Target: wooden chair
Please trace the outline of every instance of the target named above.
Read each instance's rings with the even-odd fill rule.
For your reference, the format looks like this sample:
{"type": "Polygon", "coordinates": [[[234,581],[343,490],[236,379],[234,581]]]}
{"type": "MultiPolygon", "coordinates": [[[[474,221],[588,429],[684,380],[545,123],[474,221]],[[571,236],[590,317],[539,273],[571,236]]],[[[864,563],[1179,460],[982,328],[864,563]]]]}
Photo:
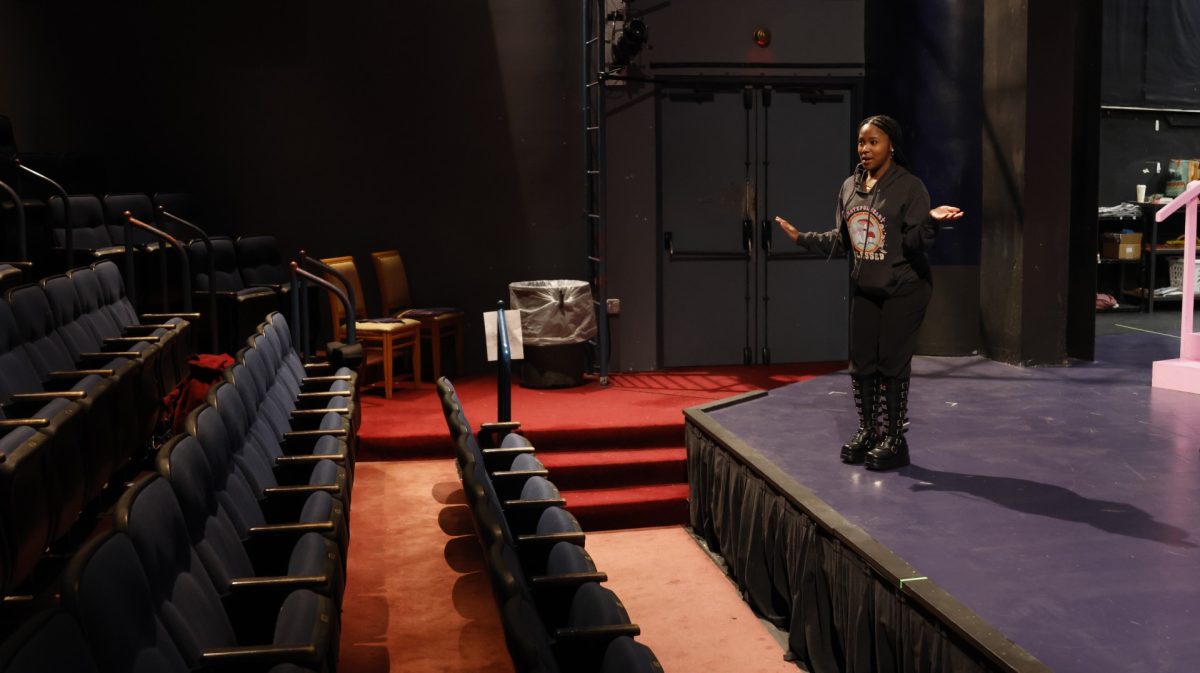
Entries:
{"type": "Polygon", "coordinates": [[[371,252],[372,260],[379,286],[383,314],[401,318],[411,318],[420,321],[421,338],[430,342],[434,381],[441,377],[441,347],[443,339],[453,336],[455,347],[455,369],[461,373],[463,358],[463,311],[452,308],[413,308],[408,281],[402,257],[397,250],[371,252]]]}
{"type": "MultiPolygon", "coordinates": [[[[420,322],[412,319],[373,319],[358,317],[367,315],[360,278],[352,256],[340,256],[320,260],[344,275],[351,287],[356,315],[356,333],[366,350],[366,363],[368,369],[378,364],[382,367],[384,396],[391,399],[393,388],[393,370],[395,357],[406,349],[411,352],[414,387],[419,387],[421,378],[420,322]]],[[[329,301],[332,331],[336,339],[346,339],[345,312],[340,302],[331,296],[329,301]]],[[[326,279],[337,286],[346,289],[337,277],[326,273],[326,279]]]]}

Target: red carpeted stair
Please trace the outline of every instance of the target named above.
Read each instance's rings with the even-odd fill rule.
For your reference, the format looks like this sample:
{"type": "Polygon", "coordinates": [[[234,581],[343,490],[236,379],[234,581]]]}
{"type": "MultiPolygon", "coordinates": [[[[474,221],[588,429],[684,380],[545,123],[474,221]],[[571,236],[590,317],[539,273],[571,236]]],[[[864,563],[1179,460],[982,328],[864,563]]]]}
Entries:
{"type": "MultiPolygon", "coordinates": [[[[592,385],[556,390],[512,389],[513,419],[519,420],[572,512],[587,531],[686,523],[688,516],[686,472],[682,409],[755,389],[769,389],[840,369],[843,362],[749,367],[723,367],[612,375],[609,386],[592,385]]],[[[359,460],[381,460],[454,455],[444,419],[432,385],[397,390],[392,400],[369,394],[362,396],[363,421],[359,436],[359,460]]],[[[475,424],[495,419],[497,394],[494,376],[478,376],[453,381],[469,418],[475,424]]]]}

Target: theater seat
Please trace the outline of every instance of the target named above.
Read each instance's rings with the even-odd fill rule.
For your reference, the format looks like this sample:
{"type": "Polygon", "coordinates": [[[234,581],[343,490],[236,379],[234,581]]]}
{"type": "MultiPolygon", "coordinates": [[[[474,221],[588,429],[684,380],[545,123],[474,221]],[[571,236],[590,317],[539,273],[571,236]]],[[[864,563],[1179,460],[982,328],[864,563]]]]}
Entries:
{"type": "Polygon", "coordinates": [[[237,506],[229,493],[219,493],[211,489],[214,482],[202,448],[195,439],[187,435],[178,435],[166,443],[156,459],[156,472],[169,481],[178,499],[187,524],[191,541],[220,593],[225,594],[235,591],[238,578],[291,576],[298,587],[308,588],[331,597],[340,596],[339,568],[328,555],[335,552],[328,541],[315,531],[297,530],[293,536],[281,530],[275,532],[276,540],[264,539],[263,532],[269,537],[272,531],[262,528],[253,533],[233,518],[237,506]]]}
{"type": "MultiPolygon", "coordinates": [[[[69,196],[72,230],[72,246],[77,254],[76,263],[87,263],[106,258],[117,258],[125,252],[124,246],[112,237],[111,231],[105,219],[102,203],[99,198],[89,195],[69,196]],[[80,253],[86,255],[87,259],[77,259],[80,253]]],[[[64,205],[61,197],[55,196],[48,199],[54,245],[60,249],[65,249],[64,205]]]]}
{"type": "Polygon", "coordinates": [[[172,487],[165,479],[153,474],[141,478],[123,494],[114,511],[116,529],[130,536],[148,581],[152,604],[189,667],[197,668],[216,661],[215,650],[222,650],[224,662],[254,662],[257,667],[289,662],[319,670],[336,666],[336,659],[328,660],[335,650],[336,605],[327,597],[320,596],[307,589],[290,587],[288,578],[258,579],[254,599],[237,601],[235,610],[228,609],[190,539],[188,528],[172,487]]]}
{"type": "Polygon", "coordinates": [[[134,673],[186,673],[190,668],[155,609],[150,586],[132,540],[124,533],[110,531],[94,538],[72,557],[63,577],[63,604],[79,623],[101,670],[134,673]]]}
{"type": "Polygon", "coordinates": [[[0,294],[22,283],[23,273],[20,268],[11,264],[0,263],[0,294]]]}
{"type": "Polygon", "coordinates": [[[257,286],[270,287],[281,293],[290,291],[291,273],[284,261],[275,237],[267,235],[239,236],[235,242],[238,267],[244,283],[248,286],[257,286]]]}
{"type": "Polygon", "coordinates": [[[209,278],[207,249],[202,241],[192,241],[188,247],[189,260],[193,277],[193,289],[197,306],[207,306],[207,297],[210,287],[216,291],[220,330],[218,337],[220,351],[228,353],[236,352],[252,333],[263,317],[277,308],[276,293],[265,287],[249,287],[244,283],[237,265],[237,258],[233,241],[227,237],[216,236],[211,239],[214,266],[213,277],[209,278]]]}
{"type": "Polygon", "coordinates": [[[59,671],[77,673],[99,673],[98,668],[79,623],[63,609],[55,607],[41,612],[26,621],[0,644],[0,673],[50,673],[59,671]]]}

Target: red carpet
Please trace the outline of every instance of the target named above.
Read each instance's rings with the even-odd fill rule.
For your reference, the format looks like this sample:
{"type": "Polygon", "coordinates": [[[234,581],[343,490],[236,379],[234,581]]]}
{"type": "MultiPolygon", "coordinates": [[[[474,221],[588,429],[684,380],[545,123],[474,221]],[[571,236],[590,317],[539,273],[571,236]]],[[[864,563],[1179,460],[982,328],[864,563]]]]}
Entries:
{"type": "MultiPolygon", "coordinates": [[[[842,369],[844,362],[743,367],[721,367],[612,375],[606,388],[594,383],[575,388],[552,390],[512,388],[512,415],[537,448],[539,456],[585,530],[681,524],[687,521],[686,455],[683,446],[683,408],[753,390],[770,389],[842,369]]],[[[358,460],[387,460],[453,456],[453,450],[439,403],[430,384],[419,389],[398,389],[390,401],[370,392],[362,396],[363,420],[359,435],[358,460]]],[[[484,375],[453,381],[472,424],[495,420],[497,395],[494,375],[484,375]]]]}

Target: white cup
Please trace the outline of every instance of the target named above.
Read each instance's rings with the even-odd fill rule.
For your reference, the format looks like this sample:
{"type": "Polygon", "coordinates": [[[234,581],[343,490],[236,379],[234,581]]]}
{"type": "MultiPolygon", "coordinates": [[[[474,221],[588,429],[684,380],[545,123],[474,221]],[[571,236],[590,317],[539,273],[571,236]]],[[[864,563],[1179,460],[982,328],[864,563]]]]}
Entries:
{"type": "Polygon", "coordinates": [[[1146,194],[1146,185],[1142,184],[1138,184],[1136,187],[1136,194],[1138,202],[1144,202],[1146,194]]]}

